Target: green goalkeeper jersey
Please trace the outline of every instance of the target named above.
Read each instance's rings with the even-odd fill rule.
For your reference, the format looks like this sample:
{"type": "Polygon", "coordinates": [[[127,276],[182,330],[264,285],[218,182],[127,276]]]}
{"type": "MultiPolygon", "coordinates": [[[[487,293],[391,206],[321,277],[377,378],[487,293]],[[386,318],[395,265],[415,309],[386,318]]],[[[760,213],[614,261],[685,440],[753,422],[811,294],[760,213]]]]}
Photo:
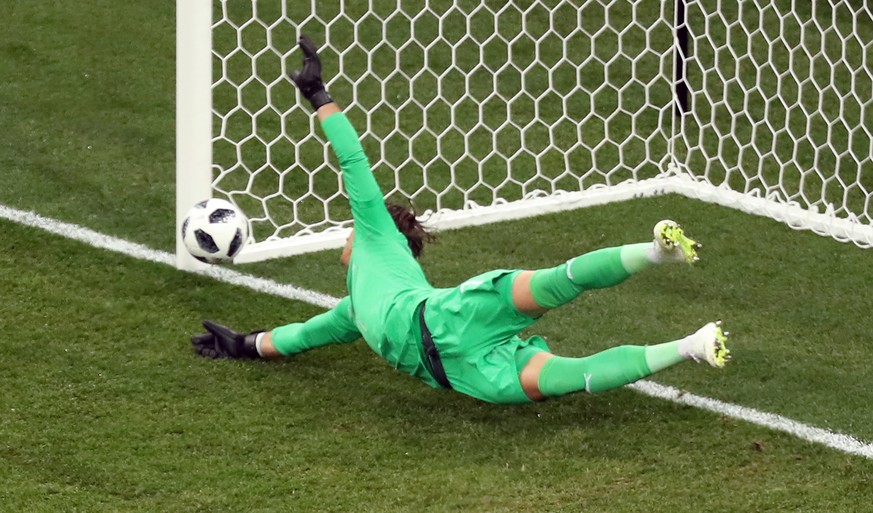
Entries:
{"type": "Polygon", "coordinates": [[[412,254],[405,237],[396,227],[387,209],[356,132],[344,114],[336,113],[324,120],[322,126],[340,163],[344,183],[352,209],[355,235],[347,278],[348,295],[334,308],[303,323],[296,323],[273,330],[273,341],[280,354],[289,355],[326,344],[351,342],[361,336],[372,349],[397,369],[417,377],[435,388],[439,386],[425,363],[418,312],[423,302],[427,301],[426,323],[432,334],[452,387],[461,392],[491,402],[529,402],[519,383],[515,352],[521,347],[532,345],[543,350],[548,348],[538,336],[524,342],[515,335],[535,320],[519,312],[511,304],[511,283],[516,271],[498,270],[475,277],[455,288],[437,290],[427,280],[422,269],[412,254]]]}
{"type": "Polygon", "coordinates": [[[337,113],[324,120],[322,127],[339,161],[345,186],[353,211],[355,236],[347,277],[348,296],[329,312],[305,322],[274,329],[274,341],[278,350],[284,354],[291,354],[324,344],[348,342],[361,336],[373,350],[398,369],[418,377],[432,385],[438,386],[424,364],[420,341],[420,330],[415,316],[418,306],[435,290],[427,281],[421,268],[412,255],[404,235],[398,231],[384,203],[382,193],[375,181],[368,161],[355,131],[344,114],[337,113]]]}

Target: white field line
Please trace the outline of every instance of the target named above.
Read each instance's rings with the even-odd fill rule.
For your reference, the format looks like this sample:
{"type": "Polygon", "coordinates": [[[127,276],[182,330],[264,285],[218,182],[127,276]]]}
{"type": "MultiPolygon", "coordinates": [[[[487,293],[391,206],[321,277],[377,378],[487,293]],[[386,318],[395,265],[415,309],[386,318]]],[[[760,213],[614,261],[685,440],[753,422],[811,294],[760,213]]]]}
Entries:
{"type": "Polygon", "coordinates": [[[643,394],[706,410],[768,428],[786,433],[807,441],[824,445],[842,452],[873,459],[873,444],[868,443],[851,436],[804,424],[776,414],[758,411],[754,409],[720,401],[715,399],[699,396],[668,386],[661,385],[650,381],[642,380],[627,386],[643,394]]]}
{"type": "MultiPolygon", "coordinates": [[[[76,225],[44,217],[34,213],[14,209],[0,205],[0,217],[21,224],[34,227],[97,247],[119,253],[139,259],[175,267],[175,256],[169,253],[152,249],[140,244],[127,241],[110,236],[76,225]]],[[[289,299],[301,301],[328,309],[337,304],[338,299],[328,295],[246,274],[218,266],[212,266],[202,270],[190,271],[195,274],[211,277],[217,280],[249,288],[261,292],[289,299]]]]}
{"type": "MultiPolygon", "coordinates": [[[[650,396],[709,411],[781,432],[846,453],[873,459],[873,445],[850,436],[815,427],[774,414],[688,393],[678,389],[643,380],[632,384],[629,388],[650,396]]],[[[34,227],[97,247],[139,259],[175,267],[174,255],[96,232],[87,228],[0,205],[0,217],[21,224],[34,227]]],[[[328,295],[219,267],[190,272],[264,293],[304,302],[324,308],[332,308],[339,299],[328,295]]]]}

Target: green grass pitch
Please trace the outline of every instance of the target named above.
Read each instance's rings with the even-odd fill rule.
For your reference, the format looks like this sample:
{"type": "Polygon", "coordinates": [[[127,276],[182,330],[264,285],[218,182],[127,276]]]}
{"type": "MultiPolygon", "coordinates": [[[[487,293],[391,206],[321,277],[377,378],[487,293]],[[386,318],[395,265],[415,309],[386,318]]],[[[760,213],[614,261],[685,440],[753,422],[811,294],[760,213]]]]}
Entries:
{"type": "MultiPolygon", "coordinates": [[[[186,339],[206,317],[244,329],[262,328],[309,317],[320,309],[98,249],[0,219],[0,355],[0,510],[22,512],[91,511],[156,512],[608,511],[613,512],[785,511],[858,512],[870,510],[873,462],[765,428],[623,390],[592,396],[578,395],[536,405],[497,407],[425,386],[392,370],[362,343],[319,350],[277,363],[209,362],[194,357],[186,339]]],[[[873,437],[871,378],[871,257],[868,251],[727,209],[670,195],[442,234],[422,262],[435,285],[448,286],[492,267],[544,267],[597,247],[645,240],[657,219],[674,217],[705,245],[700,266],[658,268],[614,289],[588,295],[543,319],[531,332],[544,335],[557,352],[581,356],[615,344],[660,342],[679,336],[714,318],[722,318],[732,334],[735,360],[722,372],[687,363],[656,376],[653,381],[871,441],[873,437]]],[[[6,30],[0,32],[0,134],[0,205],[32,211],[166,251],[174,247],[173,2],[90,2],[86,5],[14,0],[3,7],[6,30]]],[[[340,296],[344,281],[337,250],[239,267],[244,272],[340,296]]]]}

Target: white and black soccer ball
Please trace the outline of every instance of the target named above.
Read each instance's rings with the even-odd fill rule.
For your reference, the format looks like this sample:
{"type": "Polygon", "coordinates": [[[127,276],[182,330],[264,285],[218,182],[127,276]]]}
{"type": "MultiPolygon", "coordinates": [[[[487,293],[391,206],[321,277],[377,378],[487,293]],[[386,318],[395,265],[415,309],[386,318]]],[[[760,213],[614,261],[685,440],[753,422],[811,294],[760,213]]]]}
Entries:
{"type": "Polygon", "coordinates": [[[243,248],[248,240],[249,230],[248,220],[241,210],[233,204],[226,200],[217,198],[212,198],[197,203],[189,211],[182,224],[181,233],[184,244],[192,256],[198,260],[211,264],[231,262],[234,258],[243,248]]]}

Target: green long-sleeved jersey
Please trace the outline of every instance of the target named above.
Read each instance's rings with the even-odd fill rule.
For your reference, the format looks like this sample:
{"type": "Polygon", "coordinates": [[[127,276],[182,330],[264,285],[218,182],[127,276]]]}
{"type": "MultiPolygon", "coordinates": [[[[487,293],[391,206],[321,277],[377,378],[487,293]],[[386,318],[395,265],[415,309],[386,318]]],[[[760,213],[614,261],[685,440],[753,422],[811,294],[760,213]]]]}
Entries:
{"type": "Polygon", "coordinates": [[[272,333],[274,344],[280,353],[290,355],[324,345],[350,342],[362,337],[372,349],[397,369],[416,376],[433,386],[438,386],[424,364],[416,313],[419,306],[435,290],[427,281],[421,268],[412,255],[404,235],[398,231],[388,211],[356,132],[344,114],[338,112],[324,120],[322,127],[338,159],[354,217],[355,236],[347,279],[349,294],[333,309],[301,323],[294,323],[274,329],[272,333]]]}
{"type": "Polygon", "coordinates": [[[347,278],[348,295],[333,309],[301,323],[295,323],[272,330],[273,342],[280,353],[289,355],[324,345],[350,342],[362,337],[373,350],[397,369],[417,377],[434,388],[440,386],[428,369],[421,342],[421,330],[417,313],[426,300],[425,320],[440,354],[447,377],[455,390],[486,401],[502,403],[530,402],[519,383],[519,350],[524,349],[529,358],[531,351],[549,350],[540,336],[522,340],[516,335],[536,320],[515,309],[511,296],[512,282],[518,270],[494,270],[470,279],[455,288],[434,288],[413,256],[405,237],[396,227],[388,211],[356,133],[344,114],[337,113],[324,120],[322,126],[339,161],[354,220],[355,235],[347,278]]]}

